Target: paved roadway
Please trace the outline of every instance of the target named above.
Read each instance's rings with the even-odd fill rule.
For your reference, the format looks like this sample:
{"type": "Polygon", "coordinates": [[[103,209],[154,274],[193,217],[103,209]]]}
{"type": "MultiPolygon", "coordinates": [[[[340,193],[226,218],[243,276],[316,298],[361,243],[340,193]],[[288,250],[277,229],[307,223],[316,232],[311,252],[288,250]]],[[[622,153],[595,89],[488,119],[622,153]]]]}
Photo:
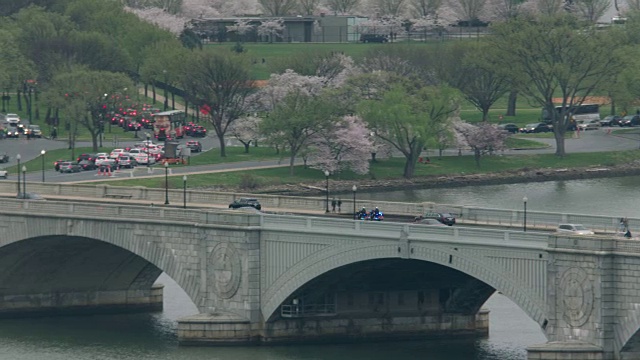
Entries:
{"type": "MultiPolygon", "coordinates": [[[[640,148],[640,134],[608,135],[608,128],[580,133],[580,138],[565,139],[566,153],[628,150],[640,148]]],[[[10,156],[10,163],[1,165],[8,166],[16,165],[16,155],[21,153],[22,161],[29,160],[39,157],[41,149],[47,151],[54,149],[66,148],[68,144],[63,140],[36,139],[28,140],[21,138],[0,140],[0,153],[5,152],[10,156]]],[[[270,160],[272,161],[253,161],[212,165],[205,165],[171,168],[171,175],[178,175],[205,172],[224,171],[237,169],[263,167],[286,166],[286,161],[270,160]]],[[[45,178],[47,182],[67,182],[101,180],[103,176],[98,177],[97,172],[93,171],[70,174],[61,174],[53,170],[53,163],[56,159],[45,157],[45,178]]],[[[126,169],[116,173],[114,178],[150,176],[164,176],[164,171],[157,165],[152,167],[153,173],[149,174],[144,166],[139,167],[133,171],[126,169]]],[[[503,154],[530,154],[551,153],[555,152],[555,140],[551,138],[539,138],[535,140],[549,145],[548,149],[526,150],[505,150],[503,154]]],[[[215,151],[219,146],[217,139],[210,135],[205,138],[198,138],[203,145],[203,151],[215,151]]],[[[132,133],[127,133],[123,136],[131,137],[118,143],[117,148],[135,144],[141,140],[135,140],[132,133]]],[[[27,181],[41,181],[43,174],[39,171],[27,173],[27,181]]],[[[457,155],[458,151],[455,149],[445,150],[445,155],[457,155]]],[[[89,142],[79,142],[76,147],[91,147],[89,142]]],[[[437,156],[437,151],[430,151],[423,156],[437,156]]],[[[183,144],[187,139],[182,139],[183,144]]]]}

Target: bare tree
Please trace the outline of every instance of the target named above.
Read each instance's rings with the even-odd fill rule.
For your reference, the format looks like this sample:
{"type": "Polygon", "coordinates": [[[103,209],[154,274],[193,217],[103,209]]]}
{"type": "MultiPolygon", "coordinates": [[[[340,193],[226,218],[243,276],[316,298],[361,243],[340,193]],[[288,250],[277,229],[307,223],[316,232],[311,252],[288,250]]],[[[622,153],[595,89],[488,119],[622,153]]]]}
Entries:
{"type": "Polygon", "coordinates": [[[481,18],[487,0],[450,0],[449,5],[453,10],[457,13],[461,20],[476,20],[481,18]]]}
{"type": "Polygon", "coordinates": [[[352,10],[358,6],[361,0],[327,0],[326,5],[330,10],[336,14],[347,14],[352,12],[352,10]]]}
{"type": "Polygon", "coordinates": [[[304,15],[313,15],[318,7],[321,1],[322,0],[299,0],[298,8],[301,14],[304,15]]]}
{"type": "Polygon", "coordinates": [[[432,17],[437,14],[438,11],[443,4],[443,0],[410,0],[409,4],[413,14],[418,18],[423,18],[432,17]]]}
{"type": "Polygon", "coordinates": [[[259,5],[267,16],[284,16],[289,15],[296,8],[297,4],[297,0],[258,0],[259,5]]]}
{"type": "Polygon", "coordinates": [[[573,0],[573,6],[574,12],[579,16],[585,20],[591,23],[596,23],[598,19],[602,17],[611,5],[611,0],[573,0]]]}
{"type": "Polygon", "coordinates": [[[374,5],[379,11],[380,15],[397,17],[398,16],[402,16],[404,12],[406,4],[406,0],[374,0],[374,5]]]}
{"type": "Polygon", "coordinates": [[[550,16],[554,16],[558,14],[563,11],[564,4],[565,4],[564,0],[539,0],[536,5],[537,11],[543,16],[549,17],[550,16]]]}

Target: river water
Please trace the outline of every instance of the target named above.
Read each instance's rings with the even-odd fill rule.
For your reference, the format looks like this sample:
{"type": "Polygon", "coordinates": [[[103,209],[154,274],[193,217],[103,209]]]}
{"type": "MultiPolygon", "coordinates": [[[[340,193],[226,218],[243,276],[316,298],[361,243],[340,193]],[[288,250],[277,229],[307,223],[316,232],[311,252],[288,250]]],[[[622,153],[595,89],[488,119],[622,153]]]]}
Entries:
{"type": "MultiPolygon", "coordinates": [[[[87,360],[144,360],[149,359],[206,360],[372,360],[385,359],[406,360],[419,358],[433,360],[526,360],[526,346],[547,341],[538,326],[512,302],[499,293],[492,296],[484,306],[490,310],[490,335],[487,339],[470,340],[421,341],[311,346],[244,347],[212,348],[178,347],[175,330],[177,318],[197,313],[196,308],[183,291],[165,274],[157,281],[165,285],[165,309],[162,313],[65,317],[30,319],[7,319],[0,321],[0,360],[87,360]]],[[[528,210],[596,214],[609,214],[613,216],[640,217],[636,202],[640,196],[639,177],[616,178],[457,188],[449,189],[417,190],[358,194],[359,198],[377,199],[388,201],[421,201],[500,208],[522,209],[522,197],[528,196],[528,210]]]]}

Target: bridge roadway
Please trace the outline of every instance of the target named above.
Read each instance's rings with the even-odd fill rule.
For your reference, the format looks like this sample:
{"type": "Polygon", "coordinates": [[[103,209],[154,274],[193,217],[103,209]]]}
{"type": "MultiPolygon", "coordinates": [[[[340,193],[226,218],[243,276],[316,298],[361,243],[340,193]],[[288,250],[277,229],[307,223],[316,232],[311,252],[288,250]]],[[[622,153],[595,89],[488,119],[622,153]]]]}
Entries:
{"type": "MultiPolygon", "coordinates": [[[[640,272],[640,242],[607,236],[573,237],[554,234],[465,227],[426,227],[407,223],[367,222],[309,216],[257,214],[219,209],[195,209],[134,204],[126,200],[120,204],[0,199],[2,237],[0,241],[0,314],[12,316],[36,312],[149,310],[160,307],[161,289],[151,286],[163,270],[187,292],[202,313],[179,321],[178,335],[183,344],[210,344],[426,337],[487,335],[487,315],[479,309],[495,290],[508,296],[542,327],[550,342],[529,349],[529,359],[555,359],[559,354],[568,359],[637,359],[639,355],[640,295],[636,280],[640,272]]],[[[499,218],[520,219],[516,211],[458,208],[467,222],[499,218]]],[[[318,211],[314,199],[263,198],[268,204],[296,204],[299,208],[306,201],[318,211]]],[[[578,219],[583,215],[532,213],[532,221],[578,219]]],[[[614,224],[616,219],[593,217],[593,224],[614,224]]],[[[404,208],[416,211],[415,204],[404,204],[404,208]]],[[[64,193],[65,186],[57,185],[55,192],[64,193]]],[[[96,195],[103,194],[103,188],[93,187],[96,195]]]]}

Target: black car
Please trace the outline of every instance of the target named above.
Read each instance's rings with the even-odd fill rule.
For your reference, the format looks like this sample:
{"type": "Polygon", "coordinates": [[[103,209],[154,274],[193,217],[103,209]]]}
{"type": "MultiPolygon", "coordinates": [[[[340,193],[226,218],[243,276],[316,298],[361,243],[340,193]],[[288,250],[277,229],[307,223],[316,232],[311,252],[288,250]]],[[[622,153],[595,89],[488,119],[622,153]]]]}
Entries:
{"type": "Polygon", "coordinates": [[[434,219],[442,223],[443,224],[450,226],[455,225],[456,221],[455,217],[451,214],[449,213],[445,213],[434,212],[430,213],[426,213],[418,220],[427,219],[434,219]]]}
{"type": "Polygon", "coordinates": [[[78,162],[78,164],[81,169],[86,171],[89,170],[93,170],[97,169],[97,166],[96,166],[94,161],[88,160],[82,160],[78,162]]]}
{"type": "Polygon", "coordinates": [[[622,117],[617,115],[609,115],[600,121],[600,122],[602,126],[619,126],[620,121],[622,120],[622,117]]]}
{"type": "Polygon", "coordinates": [[[253,198],[240,198],[238,199],[237,199],[229,205],[230,210],[231,209],[236,209],[246,207],[252,207],[258,210],[261,210],[261,205],[257,199],[253,198]]]}
{"type": "Polygon", "coordinates": [[[90,154],[84,153],[80,155],[77,157],[76,162],[80,163],[81,161],[86,160],[90,161],[95,162],[96,156],[95,154],[90,154]]]}
{"type": "Polygon", "coordinates": [[[190,136],[197,137],[206,137],[207,131],[207,130],[205,127],[201,126],[194,126],[196,127],[192,128],[192,135],[190,136]]]}
{"type": "Polygon", "coordinates": [[[9,162],[9,156],[5,153],[1,154],[0,155],[0,163],[5,163],[9,162]]]}
{"type": "Polygon", "coordinates": [[[386,35],[374,34],[362,34],[360,38],[360,41],[364,43],[385,43],[389,41],[388,37],[386,35]]]}
{"type": "Polygon", "coordinates": [[[640,125],[640,115],[628,115],[624,117],[619,122],[619,126],[622,127],[629,127],[636,126],[640,125]]]}
{"type": "Polygon", "coordinates": [[[520,132],[525,133],[542,133],[551,132],[552,130],[550,126],[544,123],[531,123],[533,124],[528,124],[524,127],[520,129],[520,132]]]}
{"type": "Polygon", "coordinates": [[[507,123],[509,124],[505,124],[499,125],[499,128],[510,133],[518,133],[519,131],[519,130],[518,126],[512,123],[507,123]]]}

